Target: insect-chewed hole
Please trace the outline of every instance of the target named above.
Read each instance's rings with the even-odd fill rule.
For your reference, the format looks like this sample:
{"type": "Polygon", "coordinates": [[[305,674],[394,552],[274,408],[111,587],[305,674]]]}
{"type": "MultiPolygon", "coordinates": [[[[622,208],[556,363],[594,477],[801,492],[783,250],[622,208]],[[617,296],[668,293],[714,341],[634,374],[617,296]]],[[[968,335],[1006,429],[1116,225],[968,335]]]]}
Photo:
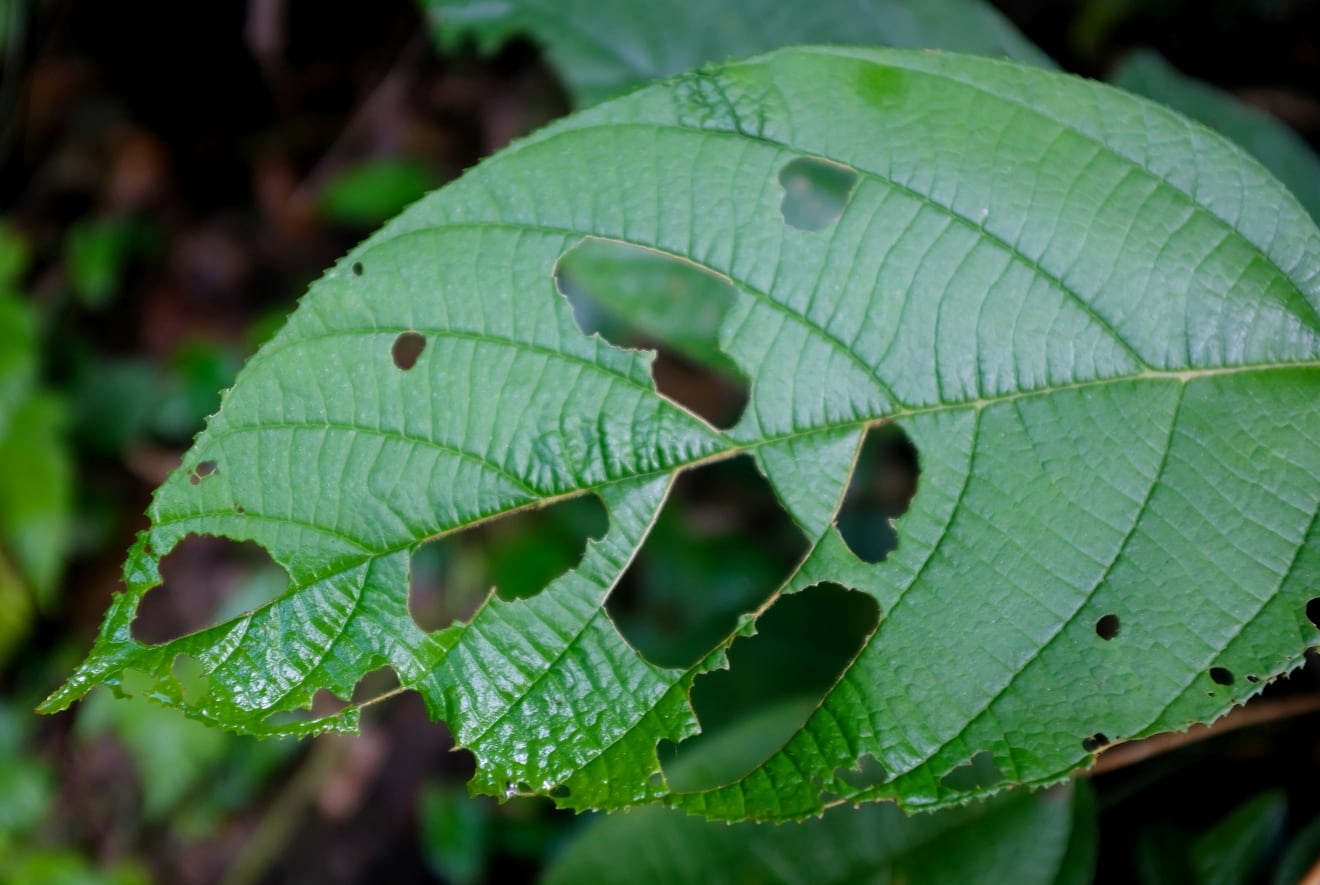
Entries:
{"type": "Polygon", "coordinates": [[[141,601],[131,628],[132,637],[147,644],[161,644],[226,621],[277,599],[287,587],[287,575],[270,558],[264,549],[252,542],[239,542],[220,537],[189,535],[179,542],[160,563],[161,585],[147,592],[141,601]]]}
{"type": "Polygon", "coordinates": [[[874,756],[870,754],[863,754],[852,769],[836,769],[835,777],[854,789],[863,790],[886,783],[890,778],[890,774],[881,762],[874,756]]]}
{"type": "Polygon", "coordinates": [[[351,266],[351,271],[354,276],[362,277],[364,271],[364,267],[361,261],[355,261],[351,266]]]}
{"type": "Polygon", "coordinates": [[[767,599],[808,551],[807,540],[780,505],[767,481],[748,455],[690,470],[680,475],[663,510],[632,562],[607,600],[606,609],[625,639],[654,665],[685,668],[697,662],[733,630],[740,615],[754,610],[767,599]]]}
{"type": "Polygon", "coordinates": [[[801,729],[877,627],[880,609],[871,596],[826,582],[779,599],[757,620],[756,635],[736,640],[729,651],[729,668],[707,674],[694,682],[691,700],[703,733],[678,745],[672,757],[667,754],[664,769],[670,786],[677,790],[708,789],[733,781],[765,761],[801,729]]]}
{"type": "Polygon", "coordinates": [[[1109,744],[1110,740],[1105,734],[1099,732],[1082,739],[1082,746],[1085,751],[1089,753],[1093,753],[1109,744]]]}
{"type": "Polygon", "coordinates": [[[1115,614],[1110,613],[1105,615],[1098,619],[1095,625],[1095,630],[1098,636],[1107,641],[1114,639],[1118,634],[1121,626],[1119,617],[1115,614]]]}
{"type": "Polygon", "coordinates": [[[796,229],[812,232],[821,230],[831,225],[840,217],[858,181],[858,173],[849,167],[817,157],[802,157],[789,162],[780,170],[779,181],[784,191],[781,211],[785,222],[796,229]]]}
{"type": "Polygon", "coordinates": [[[1316,597],[1308,600],[1305,609],[1306,616],[1317,629],[1320,629],[1320,597],[1316,597]]]}
{"type": "Polygon", "coordinates": [[[749,402],[750,385],[719,344],[719,332],[738,295],[729,280],[693,263],[648,249],[611,241],[588,238],[562,256],[555,269],[556,286],[570,304],[577,327],[586,335],[596,334],[615,347],[656,350],[652,373],[657,392],[722,429],[735,425],[749,402]]]}
{"type": "Polygon", "coordinates": [[[414,621],[428,633],[448,626],[457,619],[466,619],[493,588],[502,599],[530,598],[580,562],[589,540],[602,538],[608,528],[608,514],[597,495],[583,495],[537,509],[510,514],[426,544],[413,554],[408,605],[414,621]]]}
{"type": "Polygon", "coordinates": [[[1004,777],[991,754],[986,751],[979,751],[967,762],[948,772],[941,780],[941,787],[962,792],[986,789],[1000,782],[1004,777]]]}
{"type": "Polygon", "coordinates": [[[218,466],[216,461],[212,460],[207,460],[198,463],[193,469],[190,475],[190,482],[194,485],[198,485],[202,478],[209,476],[218,472],[218,466]]]}
{"type": "Polygon", "coordinates": [[[865,437],[836,521],[841,536],[851,551],[867,563],[882,562],[897,546],[897,535],[891,520],[905,514],[916,491],[920,473],[918,451],[904,432],[892,423],[869,428],[865,437]]]}
{"type": "Polygon", "coordinates": [[[1235,683],[1235,677],[1231,670],[1223,667],[1213,667],[1208,671],[1212,681],[1219,685],[1227,686],[1235,683]]]}
{"type": "Polygon", "coordinates": [[[405,331],[397,336],[391,348],[391,355],[395,366],[404,371],[412,369],[416,364],[426,346],[426,339],[421,333],[414,331],[405,331]]]}
{"type": "Polygon", "coordinates": [[[198,705],[209,692],[210,679],[203,664],[191,655],[181,653],[176,656],[171,667],[171,673],[179,684],[185,704],[198,705]]]}

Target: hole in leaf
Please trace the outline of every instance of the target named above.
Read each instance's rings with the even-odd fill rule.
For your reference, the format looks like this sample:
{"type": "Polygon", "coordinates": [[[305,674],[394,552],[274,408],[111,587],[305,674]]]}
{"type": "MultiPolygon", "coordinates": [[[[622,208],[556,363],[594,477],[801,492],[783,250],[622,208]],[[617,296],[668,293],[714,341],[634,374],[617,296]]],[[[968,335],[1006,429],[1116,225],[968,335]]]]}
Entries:
{"type": "Polygon", "coordinates": [[[180,686],[184,702],[190,705],[196,705],[209,693],[210,679],[202,663],[190,654],[180,654],[175,657],[171,669],[172,674],[180,686]]]}
{"type": "Polygon", "coordinates": [[[358,705],[381,697],[398,689],[401,684],[396,671],[391,666],[382,666],[365,674],[357,683],[350,697],[350,704],[358,705]]]}
{"type": "Polygon", "coordinates": [[[1306,605],[1305,611],[1307,617],[1316,628],[1320,630],[1320,596],[1309,600],[1306,605]]]}
{"type": "Polygon", "coordinates": [[[780,170],[779,181],[784,190],[781,212],[786,223],[800,230],[812,232],[821,230],[833,224],[841,215],[859,179],[856,171],[846,166],[816,157],[802,157],[789,162],[780,170]]]}
{"type": "Polygon", "coordinates": [[[391,354],[394,364],[400,369],[406,371],[412,369],[416,364],[426,345],[426,338],[421,334],[414,331],[406,331],[397,336],[391,348],[391,354]]]}
{"type": "Polygon", "coordinates": [[[688,261],[629,244],[588,238],[564,254],[555,267],[556,285],[571,306],[576,325],[586,335],[596,334],[616,347],[657,351],[651,372],[657,392],[722,429],[736,425],[750,398],[750,385],[719,344],[719,331],[735,301],[738,293],[727,279],[688,261]]]}
{"type": "Polygon", "coordinates": [[[217,472],[218,468],[217,462],[213,460],[208,460],[198,463],[191,473],[190,480],[191,484],[195,485],[199,484],[202,478],[209,476],[217,472]]]}
{"type": "Polygon", "coordinates": [[[364,272],[364,268],[362,262],[356,261],[352,264],[351,269],[352,273],[356,276],[362,276],[364,272]]]}
{"type": "Polygon", "coordinates": [[[1106,614],[1096,621],[1095,630],[1098,636],[1106,641],[1114,639],[1118,635],[1120,628],[1120,620],[1118,616],[1114,614],[1106,614]]]}
{"type": "Polygon", "coordinates": [[[1253,674],[1249,674],[1244,677],[1248,682],[1254,684],[1260,682],[1259,677],[1253,674]]]}
{"type": "Polygon", "coordinates": [[[674,790],[700,790],[729,783],[764,762],[800,730],[877,627],[880,614],[875,600],[866,594],[826,582],[779,599],[758,619],[756,635],[736,640],[729,651],[729,669],[712,672],[696,680],[690,697],[703,733],[678,745],[674,758],[663,765],[666,777],[674,790]]]}
{"type": "Polygon", "coordinates": [[[941,785],[948,789],[962,792],[986,789],[995,785],[1003,779],[1003,775],[990,752],[982,751],[976,754],[967,762],[953,769],[941,779],[941,785]]]}
{"type": "Polygon", "coordinates": [[[607,612],[626,640],[650,662],[663,667],[687,667],[697,662],[733,630],[740,615],[754,610],[768,598],[807,552],[808,544],[749,455],[685,471],[679,476],[665,506],[640,550],[606,601],[607,612]]]}
{"type": "Polygon", "coordinates": [[[602,538],[608,528],[607,510],[596,495],[586,495],[563,500],[545,507],[510,514],[423,545],[412,558],[408,606],[412,617],[421,629],[431,632],[447,627],[456,620],[468,618],[494,586],[503,600],[532,597],[561,575],[579,565],[589,540],[602,538]]]}
{"type": "Polygon", "coordinates": [[[854,768],[835,770],[836,777],[854,789],[863,790],[886,783],[889,779],[889,774],[880,761],[870,754],[864,754],[858,761],[854,768]]]}
{"type": "Polygon", "coordinates": [[[161,644],[226,621],[277,599],[288,586],[286,573],[273,563],[266,551],[254,542],[240,542],[218,537],[189,535],[178,543],[160,563],[162,584],[148,591],[141,601],[131,628],[133,639],[149,644],[161,644]]]}
{"type": "Polygon", "coordinates": [[[1217,684],[1225,686],[1232,685],[1235,680],[1234,674],[1229,669],[1222,667],[1212,667],[1209,672],[1211,679],[1217,684]]]}
{"type": "Polygon", "coordinates": [[[920,472],[918,452],[904,432],[894,424],[882,424],[867,431],[836,521],[839,532],[849,549],[860,559],[869,563],[882,562],[897,546],[897,533],[891,521],[906,512],[917,489],[920,472]]]}
{"type": "Polygon", "coordinates": [[[1083,749],[1089,753],[1095,752],[1101,748],[1107,746],[1110,742],[1109,738],[1102,733],[1097,733],[1083,739],[1082,744],[1083,749]]]}

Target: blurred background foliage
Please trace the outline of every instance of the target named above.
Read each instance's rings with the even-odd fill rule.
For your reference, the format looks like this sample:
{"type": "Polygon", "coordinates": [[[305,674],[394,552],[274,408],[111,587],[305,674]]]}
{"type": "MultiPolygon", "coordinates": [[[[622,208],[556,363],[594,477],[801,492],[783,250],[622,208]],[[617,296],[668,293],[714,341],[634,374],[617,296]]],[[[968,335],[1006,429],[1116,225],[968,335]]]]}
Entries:
{"type": "MultiPolygon", "coordinates": [[[[888,807],[842,808],[799,827],[717,826],[654,810],[602,819],[556,814],[550,801],[469,799],[463,786],[473,763],[407,693],[370,709],[361,738],[259,742],[208,729],[143,700],[119,700],[102,690],[71,711],[41,720],[29,711],[86,649],[152,490],[175,465],[245,358],[278,326],[308,282],[368,230],[504,144],[557,116],[665,70],[809,39],[943,46],[1005,54],[1103,79],[1169,104],[1238,140],[1320,214],[1320,3],[1303,0],[945,0],[931,4],[885,0],[702,4],[568,3],[554,4],[386,0],[364,4],[275,0],[204,4],[0,0],[0,883],[72,883],[624,881],[785,881],[1300,882],[1320,857],[1316,667],[1271,686],[1239,716],[1136,764],[1115,764],[1072,787],[909,820],[888,807]],[[657,50],[612,67],[581,48],[583,34],[626,61],[642,27],[657,50]]],[[[739,460],[687,474],[609,607],[611,616],[638,650],[661,665],[692,661],[764,602],[804,544],[749,461],[739,460]]],[[[661,754],[669,778],[706,783],[745,771],[789,734],[874,626],[875,606],[842,588],[820,587],[780,601],[732,652],[733,668],[698,681],[692,700],[709,733],[661,754]]],[[[746,384],[711,345],[723,302],[717,283],[642,256],[591,247],[565,261],[558,281],[584,328],[623,346],[660,346],[660,388],[718,423],[739,410],[746,384]]],[[[509,597],[531,595],[572,564],[606,525],[599,502],[589,498],[488,525],[422,548],[415,558],[410,609],[430,629],[469,615],[492,588],[509,597]]],[[[280,575],[257,548],[192,538],[167,560],[166,585],[149,596],[135,632],[168,638],[260,603],[279,588],[280,575]]],[[[855,516],[866,526],[903,511],[916,465],[892,439],[878,445],[855,516]]],[[[393,675],[382,672],[363,692],[388,690],[393,675]]],[[[893,537],[875,536],[877,558],[893,537]]]]}

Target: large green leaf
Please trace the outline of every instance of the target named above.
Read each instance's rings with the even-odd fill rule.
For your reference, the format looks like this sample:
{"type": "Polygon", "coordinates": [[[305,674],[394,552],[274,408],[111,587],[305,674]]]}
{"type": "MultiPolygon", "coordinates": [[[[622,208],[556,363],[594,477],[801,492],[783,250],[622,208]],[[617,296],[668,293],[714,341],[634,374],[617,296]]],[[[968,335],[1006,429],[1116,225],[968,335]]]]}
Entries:
{"type": "Polygon", "coordinates": [[[255,734],[354,729],[360,706],[314,721],[287,721],[323,687],[346,699],[365,672],[390,665],[477,758],[480,793],[551,792],[562,806],[608,808],[655,800],[718,818],[798,818],[837,802],[892,798],[913,809],[961,803],[1012,784],[1047,785],[1087,762],[1095,746],[1212,720],[1300,662],[1320,634],[1305,612],[1320,583],[1320,232],[1275,179],[1218,136],[1162,108],[1105,86],[1014,64],[954,55],[836,48],[791,50],[682,76],[547,127],[415,205],[357,248],[314,286],[283,330],[253,358],[154,503],[91,656],[43,708],[60,709],[100,682],[138,688],[201,719],[255,734]],[[685,695],[698,674],[725,661],[723,645],[688,670],[651,665],[619,636],[602,604],[652,525],[676,472],[739,453],[752,455],[811,547],[783,590],[830,582],[870,595],[882,614],[875,634],[783,745],[748,773],[711,789],[670,790],[655,748],[698,731],[685,695]],[[720,432],[652,391],[648,356],[581,335],[553,277],[558,259],[588,236],[633,244],[691,261],[728,278],[738,292],[718,338],[753,388],[750,405],[734,428],[720,432]],[[504,513],[587,492],[602,498],[611,526],[576,568],[530,599],[490,598],[469,622],[426,635],[407,613],[408,558],[422,541],[504,513]],[[130,630],[141,597],[159,582],[159,561],[189,532],[258,541],[291,576],[284,597],[245,616],[159,646],[137,642],[130,630]],[[853,556],[832,523],[865,431],[890,421],[905,431],[921,454],[921,482],[888,560],[870,565],[853,556]],[[785,166],[826,162],[856,174],[842,215],[819,230],[798,230],[781,214],[785,166]],[[184,654],[209,681],[186,692],[171,668],[184,654]]]}
{"type": "Polygon", "coordinates": [[[1296,132],[1274,117],[1208,84],[1182,74],[1156,53],[1148,51],[1133,52],[1109,78],[1117,86],[1164,103],[1222,133],[1249,151],[1289,187],[1314,218],[1320,219],[1320,158],[1296,132]]]}
{"type": "Polygon", "coordinates": [[[471,36],[487,51],[516,35],[529,35],[543,44],[557,71],[564,77],[579,107],[593,104],[665,77],[706,64],[804,43],[931,48],[1007,57],[1050,68],[1054,63],[990,4],[976,0],[816,0],[810,3],[786,3],[781,0],[725,0],[721,3],[571,0],[419,0],[433,21],[433,32],[441,46],[452,47],[471,36]]]}

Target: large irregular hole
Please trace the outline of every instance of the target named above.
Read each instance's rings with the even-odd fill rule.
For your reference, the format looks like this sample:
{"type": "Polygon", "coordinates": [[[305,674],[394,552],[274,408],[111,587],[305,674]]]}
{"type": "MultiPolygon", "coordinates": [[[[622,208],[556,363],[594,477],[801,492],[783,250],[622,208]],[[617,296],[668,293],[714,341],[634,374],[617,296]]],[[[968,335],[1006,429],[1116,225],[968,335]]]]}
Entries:
{"type": "Polygon", "coordinates": [[[858,181],[858,172],[846,166],[816,157],[802,157],[789,162],[780,170],[779,181],[784,191],[781,211],[786,223],[800,230],[812,232],[821,230],[831,225],[840,217],[858,181]]]}
{"type": "Polygon", "coordinates": [[[466,619],[493,588],[503,600],[534,596],[555,579],[580,563],[589,540],[602,538],[608,528],[608,514],[600,499],[592,494],[557,502],[542,508],[513,513],[426,544],[412,558],[408,609],[418,626],[429,632],[447,627],[458,619],[466,619]]]}
{"type": "Polygon", "coordinates": [[[670,787],[679,790],[709,789],[730,782],[761,764],[798,732],[866,642],[879,623],[879,607],[871,596],[832,584],[820,584],[777,600],[757,621],[757,635],[735,641],[729,652],[729,669],[713,672],[696,680],[690,697],[703,732],[661,756],[670,787]]]}
{"type": "Polygon", "coordinates": [[[866,563],[882,562],[897,546],[897,536],[892,520],[905,514],[917,489],[920,470],[917,450],[905,433],[894,424],[884,424],[868,429],[836,520],[840,534],[851,551],[866,563]]]}
{"type": "Polygon", "coordinates": [[[426,346],[426,339],[422,334],[415,331],[406,331],[397,336],[391,348],[391,356],[396,367],[405,371],[412,369],[416,364],[426,346]]]}
{"type": "Polygon", "coordinates": [[[684,472],[679,476],[664,509],[634,559],[607,600],[607,611],[626,640],[651,662],[664,667],[687,667],[697,662],[735,629],[738,617],[759,607],[776,589],[807,552],[808,542],[777,500],[771,488],[750,457],[744,456],[684,472]]]}
{"type": "Polygon", "coordinates": [[[750,398],[750,385],[719,344],[719,331],[738,294],[728,280],[700,266],[656,251],[621,243],[589,238],[564,254],[555,268],[556,285],[571,305],[577,326],[586,335],[596,334],[615,347],[656,350],[652,373],[657,392],[721,428],[733,427],[741,416],[750,398]]]}
{"type": "Polygon", "coordinates": [[[254,542],[240,542],[218,537],[188,535],[159,563],[163,584],[148,591],[141,601],[131,628],[133,639],[150,644],[162,644],[231,619],[277,599],[287,587],[287,575],[270,558],[266,551],[254,542]]]}
{"type": "Polygon", "coordinates": [[[1107,641],[1114,639],[1118,635],[1121,626],[1119,617],[1111,613],[1103,616],[1097,620],[1095,627],[1096,632],[1099,637],[1107,641]]]}
{"type": "Polygon", "coordinates": [[[970,760],[947,773],[941,780],[941,785],[948,789],[963,792],[977,791],[987,789],[1000,782],[1004,776],[998,767],[992,755],[985,750],[974,755],[970,760]]]}

